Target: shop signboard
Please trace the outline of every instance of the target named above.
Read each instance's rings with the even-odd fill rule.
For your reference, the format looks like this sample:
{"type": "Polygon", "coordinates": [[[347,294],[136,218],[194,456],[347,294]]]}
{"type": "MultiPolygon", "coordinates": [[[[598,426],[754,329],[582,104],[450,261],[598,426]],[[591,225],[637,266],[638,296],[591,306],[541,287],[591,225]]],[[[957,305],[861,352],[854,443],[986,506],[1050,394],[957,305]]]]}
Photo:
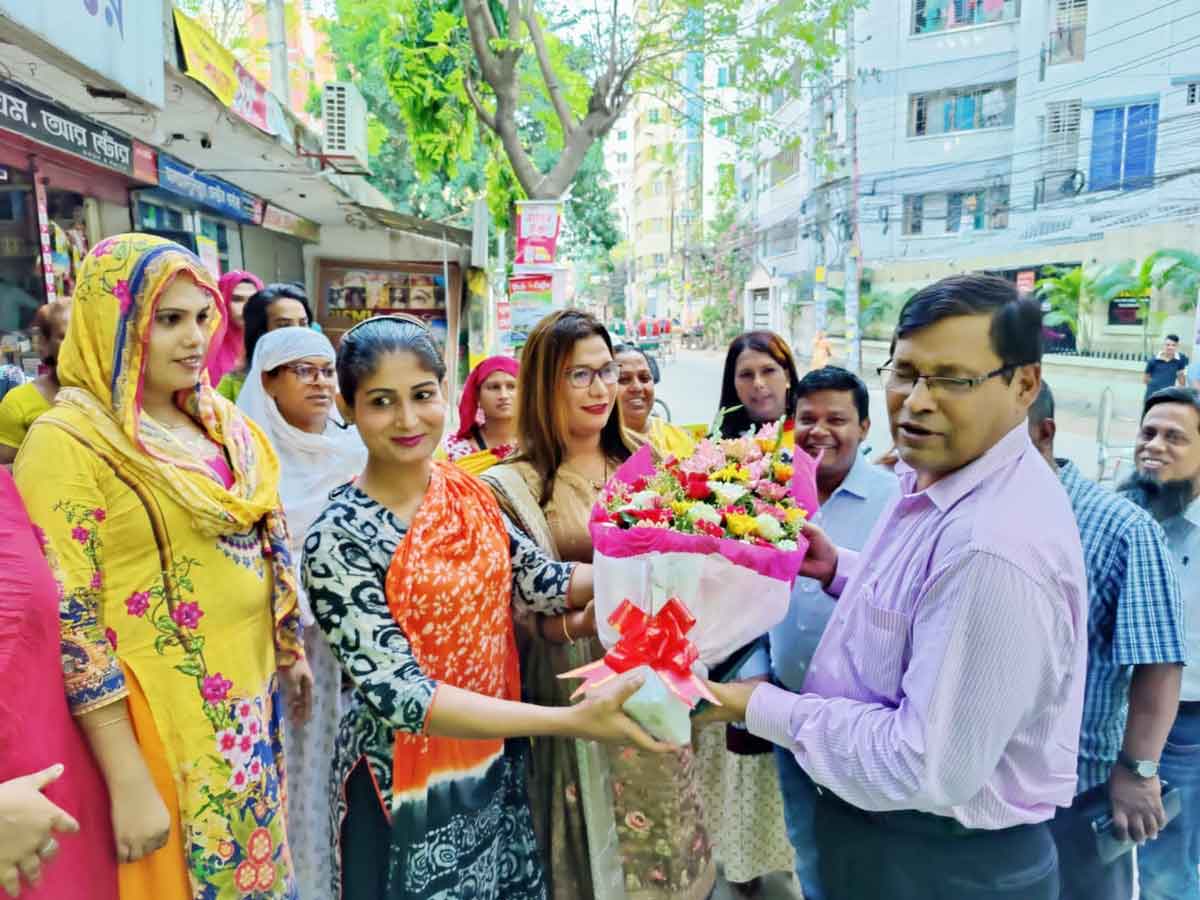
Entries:
{"type": "Polygon", "coordinates": [[[158,184],[158,169],[157,152],[152,148],[135,140],[133,144],[133,158],[132,173],[134,178],[142,182],[153,185],[158,184]]]}
{"type": "Polygon", "coordinates": [[[47,302],[53,302],[57,296],[52,245],[44,179],[40,178],[35,168],[34,177],[34,191],[39,241],[39,249],[44,279],[47,302]]]}
{"type": "Polygon", "coordinates": [[[215,278],[220,278],[221,274],[219,251],[217,242],[203,235],[196,235],[195,240],[197,248],[197,254],[203,264],[215,278]]]}
{"type": "Polygon", "coordinates": [[[321,290],[323,294],[324,325],[329,329],[341,331],[369,318],[390,313],[408,313],[425,321],[444,348],[448,333],[448,319],[445,276],[440,272],[407,270],[405,264],[324,266],[322,270],[321,290]]]}
{"type": "Polygon", "coordinates": [[[558,201],[517,201],[516,206],[516,245],[514,263],[519,266],[543,266],[555,263],[557,242],[561,226],[562,203],[558,201]]]}
{"type": "Polygon", "coordinates": [[[213,177],[204,175],[170,156],[159,152],[158,159],[158,179],[160,189],[186,198],[227,218],[249,224],[257,224],[261,220],[263,202],[243,190],[213,177]]]}
{"type": "Polygon", "coordinates": [[[40,100],[26,93],[13,82],[0,80],[0,128],[14,132],[30,139],[126,175],[133,174],[133,154],[132,143],[128,137],[56,104],[40,100]]]}
{"type": "MultiPolygon", "coordinates": [[[[129,95],[159,108],[164,106],[164,6],[161,0],[0,0],[0,14],[67,55],[75,62],[122,89],[129,95]]],[[[9,36],[5,39],[22,46],[20,39],[9,36]]]]}
{"type": "Polygon", "coordinates": [[[318,224],[269,203],[265,207],[261,226],[266,229],[293,236],[303,240],[315,243],[320,241],[320,232],[318,224]]]}
{"type": "Polygon", "coordinates": [[[200,25],[176,8],[174,14],[176,28],[183,51],[185,74],[207,87],[221,103],[241,118],[270,135],[276,133],[270,108],[268,90],[229,51],[200,25]]]}

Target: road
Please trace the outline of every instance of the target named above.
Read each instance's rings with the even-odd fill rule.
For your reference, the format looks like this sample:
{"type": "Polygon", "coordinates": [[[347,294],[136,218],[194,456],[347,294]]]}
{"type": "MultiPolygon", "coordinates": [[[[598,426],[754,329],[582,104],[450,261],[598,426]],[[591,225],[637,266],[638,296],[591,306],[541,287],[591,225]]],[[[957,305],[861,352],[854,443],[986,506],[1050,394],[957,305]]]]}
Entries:
{"type": "MultiPolygon", "coordinates": [[[[719,399],[724,353],[711,351],[680,351],[676,357],[662,366],[662,379],[656,395],[670,407],[672,421],[678,424],[710,423],[714,417],[719,399]]],[[[1096,436],[1097,416],[1095,408],[1061,404],[1055,416],[1059,427],[1055,455],[1074,461],[1089,478],[1096,474],[1097,446],[1096,436]]],[[[891,444],[884,394],[874,374],[864,375],[871,396],[871,427],[866,444],[873,456],[885,451],[891,444]]],[[[1135,426],[1130,419],[1118,419],[1114,424],[1114,437],[1131,442],[1135,426]]]]}

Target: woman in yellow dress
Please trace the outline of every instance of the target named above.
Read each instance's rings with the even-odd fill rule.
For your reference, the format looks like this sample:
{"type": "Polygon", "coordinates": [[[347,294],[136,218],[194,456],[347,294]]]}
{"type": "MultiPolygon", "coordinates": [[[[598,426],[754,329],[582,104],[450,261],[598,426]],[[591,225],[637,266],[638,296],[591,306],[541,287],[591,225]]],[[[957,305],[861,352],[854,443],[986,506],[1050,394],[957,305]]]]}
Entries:
{"type": "Polygon", "coordinates": [[[614,357],[621,369],[618,384],[618,400],[625,427],[646,439],[658,452],[683,458],[691,455],[695,448],[695,442],[687,431],[653,414],[657,373],[644,351],[632,344],[618,344],[614,349],[614,357]]]}
{"type": "Polygon", "coordinates": [[[279,677],[294,697],[293,713],[304,718],[311,680],[298,637],[295,584],[278,496],[278,463],[263,433],[211,389],[203,372],[207,346],[218,322],[216,285],[195,256],[177,244],[149,235],[125,234],[99,242],[81,266],[70,329],[60,353],[58,405],[34,423],[14,467],[17,483],[61,588],[60,625],[67,697],[106,779],[111,801],[121,900],[234,900],[293,900],[297,895],[285,830],[279,677]]]}

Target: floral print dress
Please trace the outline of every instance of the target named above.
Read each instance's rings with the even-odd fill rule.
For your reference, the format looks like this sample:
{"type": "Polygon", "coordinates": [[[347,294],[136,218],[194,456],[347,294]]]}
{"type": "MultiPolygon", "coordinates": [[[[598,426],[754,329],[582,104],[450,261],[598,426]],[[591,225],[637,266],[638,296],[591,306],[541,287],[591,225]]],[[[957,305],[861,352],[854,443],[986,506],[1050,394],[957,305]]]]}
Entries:
{"type": "Polygon", "coordinates": [[[139,746],[173,819],[170,845],[140,862],[121,867],[121,899],[290,900],[298,896],[285,836],[281,714],[275,671],[277,647],[297,648],[298,617],[291,615],[275,625],[273,575],[261,533],[206,536],[194,529],[190,511],[89,450],[63,428],[33,428],[16,466],[16,481],[43,541],[43,549],[59,584],[62,652],[69,706],[76,716],[116,701],[127,700],[139,746]]]}
{"type": "MultiPolygon", "coordinates": [[[[347,900],[380,900],[384,897],[498,900],[540,900],[546,893],[526,792],[527,749],[525,741],[509,741],[503,755],[492,764],[440,777],[421,791],[393,792],[396,734],[421,734],[437,687],[412,652],[418,635],[406,635],[389,609],[385,586],[392,562],[409,526],[353,484],[333,491],[331,502],[307,533],[302,567],[304,584],[314,614],[342,668],[354,684],[342,718],[330,786],[336,853],[334,894],[347,900]],[[360,871],[379,864],[370,857],[391,856],[385,888],[379,874],[360,871]]],[[[519,605],[539,611],[563,611],[574,564],[550,561],[516,529],[509,527],[513,598],[519,605]]]]}

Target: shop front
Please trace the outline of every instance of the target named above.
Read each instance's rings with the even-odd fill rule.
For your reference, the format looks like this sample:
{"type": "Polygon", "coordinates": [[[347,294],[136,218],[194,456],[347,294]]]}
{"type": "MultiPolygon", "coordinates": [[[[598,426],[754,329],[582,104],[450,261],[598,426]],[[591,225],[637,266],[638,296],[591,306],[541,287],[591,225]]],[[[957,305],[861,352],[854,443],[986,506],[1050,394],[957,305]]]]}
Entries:
{"type": "Polygon", "coordinates": [[[104,237],[130,229],[129,190],[154,181],[158,175],[144,164],[149,147],[50,101],[39,99],[14,82],[0,80],[0,335],[26,331],[37,307],[46,301],[72,294],[79,265],[91,246],[104,237]]]}
{"type": "Polygon", "coordinates": [[[261,221],[264,207],[263,201],[229,183],[202,173],[161,151],[157,156],[157,187],[138,191],[134,199],[134,222],[137,230],[166,237],[187,247],[197,254],[216,277],[230,270],[246,268],[241,227],[255,225],[261,221]]]}
{"type": "Polygon", "coordinates": [[[303,251],[305,244],[317,244],[320,240],[320,227],[315,223],[272,204],[267,203],[260,226],[245,226],[242,230],[244,257],[244,268],[256,274],[266,282],[305,282],[305,265],[303,251]]]}

